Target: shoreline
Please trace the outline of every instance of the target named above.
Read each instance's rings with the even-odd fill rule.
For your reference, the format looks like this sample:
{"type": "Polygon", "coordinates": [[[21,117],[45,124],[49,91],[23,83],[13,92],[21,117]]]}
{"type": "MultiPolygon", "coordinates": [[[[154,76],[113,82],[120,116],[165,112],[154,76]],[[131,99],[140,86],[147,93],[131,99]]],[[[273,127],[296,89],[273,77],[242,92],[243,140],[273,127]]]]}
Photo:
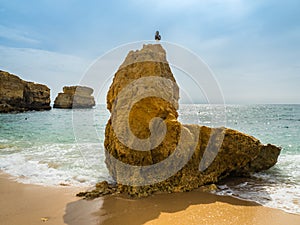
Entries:
{"type": "Polygon", "coordinates": [[[67,187],[63,186],[55,187],[49,187],[30,184],[23,184],[13,180],[10,175],[0,172],[0,191],[1,195],[0,208],[0,222],[7,225],[29,224],[36,225],[43,223],[47,224],[92,225],[98,224],[105,225],[113,224],[150,225],[161,224],[159,225],[180,224],[250,224],[260,225],[275,224],[286,224],[295,225],[300,224],[300,215],[287,213],[281,210],[265,207],[253,202],[238,199],[233,197],[225,196],[220,196],[195,190],[191,192],[167,194],[155,194],[146,198],[136,199],[130,199],[121,195],[117,195],[98,198],[94,200],[84,200],[75,196],[78,192],[89,188],[67,187]]]}

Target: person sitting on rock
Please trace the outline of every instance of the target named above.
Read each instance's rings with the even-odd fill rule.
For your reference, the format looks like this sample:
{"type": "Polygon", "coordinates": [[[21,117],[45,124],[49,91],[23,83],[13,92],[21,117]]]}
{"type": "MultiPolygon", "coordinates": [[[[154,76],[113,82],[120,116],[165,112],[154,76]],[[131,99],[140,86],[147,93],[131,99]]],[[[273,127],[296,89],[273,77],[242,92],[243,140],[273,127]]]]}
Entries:
{"type": "Polygon", "coordinates": [[[160,41],[161,39],[161,34],[160,36],[159,31],[156,31],[155,38],[156,41],[160,41]]]}

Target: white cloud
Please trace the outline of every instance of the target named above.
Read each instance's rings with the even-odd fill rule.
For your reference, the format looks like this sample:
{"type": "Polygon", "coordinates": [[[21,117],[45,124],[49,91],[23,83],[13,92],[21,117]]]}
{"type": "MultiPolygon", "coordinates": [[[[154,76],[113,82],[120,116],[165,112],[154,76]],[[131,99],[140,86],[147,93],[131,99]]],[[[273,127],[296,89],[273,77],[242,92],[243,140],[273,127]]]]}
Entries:
{"type": "Polygon", "coordinates": [[[11,28],[1,25],[0,26],[0,37],[10,40],[26,43],[33,44],[39,44],[40,42],[40,41],[33,38],[28,35],[27,33],[20,30],[11,28]]]}
{"type": "Polygon", "coordinates": [[[55,98],[57,93],[62,91],[62,87],[66,85],[77,85],[85,71],[91,62],[89,59],[80,58],[75,56],[35,49],[25,48],[12,48],[0,45],[0,69],[20,76],[22,79],[45,84],[51,89],[51,96],[52,100],[55,98]]]}

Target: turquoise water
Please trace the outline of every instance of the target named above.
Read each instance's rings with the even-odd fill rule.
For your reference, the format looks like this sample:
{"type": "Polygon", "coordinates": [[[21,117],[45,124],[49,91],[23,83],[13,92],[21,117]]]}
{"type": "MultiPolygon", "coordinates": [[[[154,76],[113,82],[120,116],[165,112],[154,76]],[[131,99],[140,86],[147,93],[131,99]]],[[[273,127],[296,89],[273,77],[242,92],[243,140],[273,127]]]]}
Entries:
{"type": "MultiPolygon", "coordinates": [[[[283,147],[282,154],[300,154],[300,105],[226,105],[225,110],[226,121],[225,123],[226,127],[233,128],[251,135],[259,139],[263,143],[271,143],[283,147]]],[[[186,123],[197,123],[210,126],[215,112],[222,114],[221,109],[216,111],[213,106],[199,105],[181,105],[180,116],[180,120],[186,123]]]]}
{"type": "MultiPolygon", "coordinates": [[[[104,105],[99,105],[94,109],[79,109],[71,110],[57,109],[41,112],[29,112],[17,114],[0,114],[0,169],[12,175],[20,182],[47,185],[59,185],[90,186],[101,180],[110,180],[104,161],[104,130],[109,114],[104,105]]],[[[276,166],[267,171],[255,174],[250,178],[244,179],[228,180],[219,184],[220,190],[216,194],[223,195],[231,195],[246,199],[253,200],[265,205],[300,214],[300,105],[229,105],[225,106],[201,105],[180,105],[179,116],[180,121],[184,123],[196,123],[208,126],[223,125],[249,134],[261,140],[262,143],[271,143],[282,147],[282,152],[276,166]]]]}
{"type": "Polygon", "coordinates": [[[104,163],[104,152],[103,148],[104,134],[104,128],[109,117],[108,113],[104,106],[100,106],[95,109],[78,109],[74,110],[62,109],[52,109],[51,111],[35,112],[29,112],[17,114],[0,114],[0,169],[5,171],[18,178],[19,181],[26,183],[33,183],[47,185],[54,185],[65,184],[79,186],[87,186],[95,184],[99,180],[109,179],[107,170],[104,163]],[[76,117],[80,114],[80,118],[76,117]]]}
{"type": "MultiPolygon", "coordinates": [[[[254,174],[251,178],[243,179],[228,179],[219,185],[220,190],[216,194],[223,195],[232,195],[244,199],[251,200],[270,207],[282,209],[289,212],[300,214],[300,105],[227,105],[225,110],[226,120],[226,127],[236,129],[251,135],[259,139],[263,144],[271,143],[283,147],[277,163],[274,167],[266,171],[254,174]]],[[[180,112],[180,120],[186,123],[199,123],[209,126],[213,125],[212,123],[214,115],[223,114],[223,108],[215,109],[211,106],[199,105],[182,105],[180,112]]]]}

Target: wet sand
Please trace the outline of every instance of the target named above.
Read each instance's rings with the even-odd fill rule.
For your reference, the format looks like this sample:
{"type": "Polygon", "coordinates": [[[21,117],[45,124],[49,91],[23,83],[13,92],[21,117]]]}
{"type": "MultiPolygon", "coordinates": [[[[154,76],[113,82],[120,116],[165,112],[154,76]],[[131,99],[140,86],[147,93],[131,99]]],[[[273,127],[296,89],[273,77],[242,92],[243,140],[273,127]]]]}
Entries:
{"type": "Polygon", "coordinates": [[[65,224],[63,218],[65,212],[65,208],[68,202],[77,201],[78,199],[75,195],[82,189],[67,187],[47,187],[36,185],[20,184],[13,180],[7,174],[0,173],[0,224],[7,225],[26,225],[24,224],[33,225],[39,224],[56,225],[65,224]]]}
{"type": "Polygon", "coordinates": [[[28,224],[33,225],[48,224],[91,225],[95,224],[108,225],[139,225],[144,224],[149,225],[204,224],[230,224],[263,225],[272,224],[276,225],[283,224],[296,225],[300,224],[300,215],[289,214],[282,211],[261,206],[252,202],[244,201],[229,197],[216,196],[211,194],[195,191],[186,193],[164,194],[158,194],[142,199],[129,199],[123,196],[110,196],[90,201],[85,200],[75,197],[75,194],[83,189],[67,187],[58,187],[56,188],[33,185],[21,184],[12,180],[6,175],[0,174],[0,191],[1,195],[0,206],[0,224],[11,225],[28,224]],[[41,220],[45,217],[45,221],[41,220]]]}
{"type": "MultiPolygon", "coordinates": [[[[215,195],[198,191],[185,193],[163,194],[154,195],[147,198],[139,199],[130,199],[119,196],[112,196],[102,199],[100,210],[92,215],[98,216],[98,224],[105,225],[123,225],[127,224],[134,225],[139,225],[143,224],[150,225],[201,225],[203,224],[212,225],[216,224],[221,225],[270,225],[280,225],[284,224],[295,225],[300,225],[300,215],[289,214],[282,211],[265,207],[252,202],[240,200],[235,198],[215,195]]],[[[66,213],[75,214],[79,212],[72,210],[77,204],[77,208],[80,209],[80,202],[73,202],[68,204],[66,213]]],[[[82,224],[75,221],[68,221],[70,225],[77,225],[82,224]]]]}

